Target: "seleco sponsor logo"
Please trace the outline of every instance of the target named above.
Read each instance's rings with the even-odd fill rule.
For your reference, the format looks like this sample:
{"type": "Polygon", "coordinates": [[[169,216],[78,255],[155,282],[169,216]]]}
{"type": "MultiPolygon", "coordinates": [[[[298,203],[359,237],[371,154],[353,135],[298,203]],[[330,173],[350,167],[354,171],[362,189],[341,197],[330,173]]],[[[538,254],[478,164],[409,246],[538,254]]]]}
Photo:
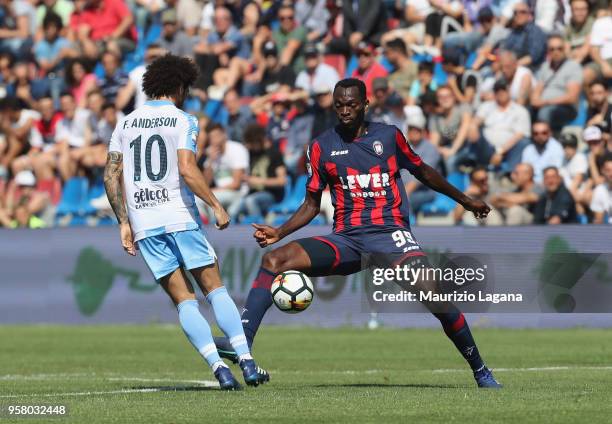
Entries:
{"type": "Polygon", "coordinates": [[[134,193],[134,200],[136,204],[136,209],[139,209],[156,206],[165,203],[169,201],[169,194],[167,189],[161,189],[153,190],[145,188],[134,193]]]}

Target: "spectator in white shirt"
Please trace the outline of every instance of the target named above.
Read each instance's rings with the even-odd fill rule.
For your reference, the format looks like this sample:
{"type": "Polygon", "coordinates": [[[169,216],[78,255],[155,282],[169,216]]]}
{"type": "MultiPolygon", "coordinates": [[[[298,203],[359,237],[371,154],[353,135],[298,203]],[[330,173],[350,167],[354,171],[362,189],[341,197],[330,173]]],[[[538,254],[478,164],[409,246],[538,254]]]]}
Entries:
{"type": "Polygon", "coordinates": [[[578,189],[582,183],[588,171],[588,161],[585,154],[578,151],[578,138],[573,134],[568,133],[560,135],[560,141],[564,151],[564,157],[562,166],[559,168],[559,172],[567,189],[568,189],[576,200],[578,189]]]}
{"type": "Polygon", "coordinates": [[[88,133],[89,110],[77,108],[73,94],[65,93],[60,100],[60,106],[64,117],[58,124],[56,134],[56,143],[60,144],[60,152],[58,162],[58,168],[64,181],[76,175],[79,167],[80,160],[85,153],[89,144],[88,133]]]}
{"type": "MultiPolygon", "coordinates": [[[[612,16],[609,14],[598,18],[593,25],[590,36],[590,43],[591,47],[590,52],[593,62],[586,66],[584,70],[584,79],[587,86],[592,82],[599,77],[612,78],[612,16]]],[[[608,7],[612,8],[612,4],[608,7]]]]}
{"type": "Polygon", "coordinates": [[[541,184],[544,169],[550,167],[554,167],[558,168],[562,166],[564,155],[563,148],[559,142],[552,137],[551,129],[548,123],[540,121],[536,121],[532,126],[532,143],[523,150],[521,162],[530,164],[534,170],[534,179],[536,183],[541,184]]]}
{"type": "Polygon", "coordinates": [[[334,86],[340,80],[338,73],[333,67],[322,62],[320,53],[314,44],[307,44],[304,49],[305,65],[305,69],[298,73],[295,83],[296,87],[308,92],[310,95],[314,95],[316,87],[325,86],[334,86]]]}
{"type": "Polygon", "coordinates": [[[593,195],[591,203],[591,210],[594,214],[593,223],[600,224],[604,223],[604,218],[607,218],[608,223],[612,224],[612,155],[607,155],[601,167],[601,174],[604,176],[605,180],[602,184],[598,185],[593,192],[593,195]]]}

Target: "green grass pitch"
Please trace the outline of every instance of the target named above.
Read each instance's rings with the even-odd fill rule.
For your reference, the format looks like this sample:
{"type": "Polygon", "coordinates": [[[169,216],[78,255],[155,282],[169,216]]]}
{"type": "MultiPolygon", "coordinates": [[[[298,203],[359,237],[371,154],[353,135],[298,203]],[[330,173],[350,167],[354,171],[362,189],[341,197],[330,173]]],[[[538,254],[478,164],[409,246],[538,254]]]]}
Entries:
{"type": "MultiPolygon", "coordinates": [[[[483,356],[506,388],[498,391],[478,390],[465,364],[441,330],[277,328],[264,325],[256,342],[254,353],[260,365],[271,370],[271,383],[237,392],[222,392],[212,386],[213,377],[176,326],[0,326],[0,405],[66,404],[69,408],[69,416],[50,421],[77,423],[264,423],[277,422],[372,423],[471,422],[561,423],[610,422],[612,415],[612,331],[582,329],[560,330],[518,330],[474,329],[483,356]]],[[[8,419],[5,415],[0,422],[41,423],[42,419],[8,419]]]]}

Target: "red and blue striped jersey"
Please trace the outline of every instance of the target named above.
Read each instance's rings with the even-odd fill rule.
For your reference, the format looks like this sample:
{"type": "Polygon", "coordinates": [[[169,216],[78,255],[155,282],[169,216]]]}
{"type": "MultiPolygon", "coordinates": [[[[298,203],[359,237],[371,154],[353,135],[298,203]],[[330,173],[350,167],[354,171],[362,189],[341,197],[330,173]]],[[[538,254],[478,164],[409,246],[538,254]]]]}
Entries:
{"type": "Polygon", "coordinates": [[[402,168],[413,171],[422,164],[422,160],[412,149],[401,132],[397,127],[380,123],[368,122],[366,135],[348,142],[343,139],[335,128],[328,129],[309,144],[307,169],[308,173],[307,191],[320,192],[329,184],[334,209],[334,233],[344,232],[358,227],[362,230],[366,227],[374,228],[397,226],[409,228],[409,211],[407,198],[400,174],[402,168]]]}

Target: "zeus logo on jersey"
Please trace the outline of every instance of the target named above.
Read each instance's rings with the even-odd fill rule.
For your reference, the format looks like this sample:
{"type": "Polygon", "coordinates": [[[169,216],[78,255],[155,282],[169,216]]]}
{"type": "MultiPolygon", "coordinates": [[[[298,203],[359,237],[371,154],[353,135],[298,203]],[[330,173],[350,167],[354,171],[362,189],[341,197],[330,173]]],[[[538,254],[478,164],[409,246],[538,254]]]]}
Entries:
{"type": "Polygon", "coordinates": [[[349,153],[349,151],[347,150],[341,150],[339,151],[332,151],[330,155],[331,156],[336,156],[345,155],[349,153]]]}
{"type": "Polygon", "coordinates": [[[390,186],[390,177],[388,173],[373,173],[371,174],[349,175],[345,177],[339,176],[340,181],[343,189],[351,191],[351,197],[375,197],[386,196],[386,190],[370,190],[373,189],[378,189],[390,186]],[[358,190],[361,189],[361,192],[354,190],[358,190]]]}
{"type": "Polygon", "coordinates": [[[167,189],[149,190],[151,189],[146,188],[138,190],[134,194],[134,198],[136,205],[136,209],[140,209],[160,205],[169,201],[169,194],[167,189]]]}

